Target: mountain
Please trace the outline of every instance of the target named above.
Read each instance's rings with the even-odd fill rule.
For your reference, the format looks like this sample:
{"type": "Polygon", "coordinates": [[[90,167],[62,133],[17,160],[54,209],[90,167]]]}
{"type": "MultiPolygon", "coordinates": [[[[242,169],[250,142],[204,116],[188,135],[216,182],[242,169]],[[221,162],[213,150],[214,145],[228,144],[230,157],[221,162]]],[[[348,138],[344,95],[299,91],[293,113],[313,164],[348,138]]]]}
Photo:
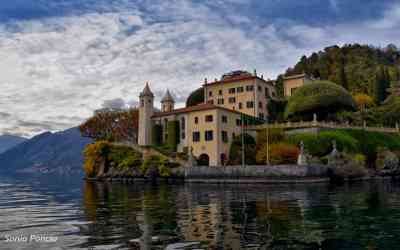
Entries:
{"type": "Polygon", "coordinates": [[[353,44],[349,44],[341,47],[335,45],[328,47],[321,51],[312,53],[310,56],[303,56],[295,66],[288,69],[285,75],[299,74],[303,72],[322,80],[329,80],[341,85],[353,93],[358,92],[365,93],[375,98],[378,103],[382,102],[387,96],[386,88],[399,84],[400,80],[400,51],[395,45],[391,44],[384,48],[379,48],[368,45],[353,44]]]}
{"type": "Polygon", "coordinates": [[[0,154],[13,147],[27,140],[26,138],[10,135],[0,135],[0,154]]]}
{"type": "Polygon", "coordinates": [[[0,171],[10,173],[55,173],[62,174],[83,173],[82,171],[83,157],[82,152],[84,148],[91,140],[87,138],[81,137],[80,133],[78,128],[73,128],[57,133],[46,132],[36,136],[16,146],[1,154],[0,155],[0,171]]]}

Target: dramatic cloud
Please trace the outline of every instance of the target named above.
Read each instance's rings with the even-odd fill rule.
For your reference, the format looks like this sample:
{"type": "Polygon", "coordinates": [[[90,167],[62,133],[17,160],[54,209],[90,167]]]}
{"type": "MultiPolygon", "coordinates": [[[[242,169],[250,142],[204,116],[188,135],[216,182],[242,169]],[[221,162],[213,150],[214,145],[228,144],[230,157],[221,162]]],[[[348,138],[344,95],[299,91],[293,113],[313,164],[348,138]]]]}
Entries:
{"type": "MultiPolygon", "coordinates": [[[[205,1],[202,5],[197,1],[130,1],[126,0],[114,1],[96,0],[66,1],[62,4],[46,0],[40,0],[30,11],[18,19],[0,12],[0,20],[5,20],[0,26],[0,67],[3,71],[0,75],[0,132],[13,132],[30,136],[48,130],[58,130],[77,125],[92,114],[97,108],[116,106],[120,107],[135,106],[145,82],[149,81],[158,102],[168,87],[172,91],[179,105],[183,104],[187,95],[202,84],[204,78],[218,78],[225,72],[238,69],[245,69],[251,71],[255,68],[266,76],[272,78],[296,62],[299,57],[330,45],[357,42],[383,46],[389,43],[400,43],[399,22],[400,5],[394,5],[389,1],[380,4],[381,15],[368,18],[360,12],[360,19],[349,20],[348,15],[340,22],[326,22],[319,14],[321,22],[310,23],[305,17],[295,16],[288,12],[286,16],[273,19],[258,10],[271,9],[288,9],[289,1],[273,1],[263,4],[258,1],[231,0],[227,1],[205,1]],[[63,14],[58,16],[52,14],[56,8],[63,14]]],[[[327,2],[325,6],[335,9],[337,16],[349,8],[342,7],[346,2],[336,0],[327,2]]],[[[322,6],[313,0],[311,4],[297,3],[295,7],[311,11],[322,6]]],[[[18,9],[0,5],[0,11],[4,8],[18,17],[18,9]]],[[[373,0],[370,4],[378,4],[373,0]]]]}

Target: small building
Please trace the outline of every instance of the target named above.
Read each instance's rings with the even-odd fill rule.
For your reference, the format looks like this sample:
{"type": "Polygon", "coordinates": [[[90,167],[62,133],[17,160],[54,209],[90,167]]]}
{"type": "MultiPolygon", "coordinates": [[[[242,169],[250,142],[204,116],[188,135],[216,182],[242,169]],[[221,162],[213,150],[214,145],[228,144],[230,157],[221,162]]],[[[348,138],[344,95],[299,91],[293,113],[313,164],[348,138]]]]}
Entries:
{"type": "Polygon", "coordinates": [[[314,79],[308,76],[307,74],[303,73],[304,74],[300,74],[288,76],[283,77],[284,95],[285,97],[289,97],[293,95],[297,88],[304,86],[306,84],[311,83],[314,79]]]}

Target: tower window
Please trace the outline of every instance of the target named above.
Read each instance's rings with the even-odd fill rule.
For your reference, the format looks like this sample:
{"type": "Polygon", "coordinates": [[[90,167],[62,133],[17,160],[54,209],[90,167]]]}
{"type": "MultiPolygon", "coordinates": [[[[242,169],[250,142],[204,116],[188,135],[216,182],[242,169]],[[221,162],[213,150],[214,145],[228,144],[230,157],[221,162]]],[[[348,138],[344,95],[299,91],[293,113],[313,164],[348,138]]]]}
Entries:
{"type": "Polygon", "coordinates": [[[249,91],[247,92],[252,91],[254,90],[254,86],[252,85],[247,85],[246,87],[246,91],[249,91]]]}
{"type": "Polygon", "coordinates": [[[223,91],[221,90],[219,90],[219,95],[222,95],[223,93],[223,91]]]}
{"type": "Polygon", "coordinates": [[[227,143],[228,141],[228,135],[227,131],[221,131],[221,138],[224,143],[227,143]]]}
{"type": "Polygon", "coordinates": [[[193,141],[194,142],[199,142],[200,140],[200,132],[193,132],[193,139],[192,137],[193,141]]]}
{"type": "Polygon", "coordinates": [[[260,86],[258,86],[258,91],[261,92],[262,91],[262,87],[260,86]]]}
{"type": "Polygon", "coordinates": [[[249,108],[253,108],[254,106],[254,102],[250,101],[249,100],[246,104],[246,107],[249,108]]]}
{"type": "Polygon", "coordinates": [[[205,131],[205,140],[208,141],[212,141],[213,139],[213,131],[211,130],[207,131],[205,131]]]}

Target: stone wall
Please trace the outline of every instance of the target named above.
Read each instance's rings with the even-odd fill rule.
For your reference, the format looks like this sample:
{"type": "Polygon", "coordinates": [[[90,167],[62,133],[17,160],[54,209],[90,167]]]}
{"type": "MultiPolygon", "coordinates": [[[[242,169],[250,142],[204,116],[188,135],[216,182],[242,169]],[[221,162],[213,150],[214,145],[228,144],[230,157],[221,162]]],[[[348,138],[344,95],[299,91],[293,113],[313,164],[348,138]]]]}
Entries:
{"type": "Polygon", "coordinates": [[[278,166],[226,166],[212,167],[200,166],[185,168],[185,179],[207,179],[211,178],[218,179],[226,179],[249,178],[253,179],[260,178],[295,178],[316,177],[320,177],[324,178],[328,176],[328,168],[324,166],[316,165],[301,166],[293,165],[282,165],[278,166]]]}

